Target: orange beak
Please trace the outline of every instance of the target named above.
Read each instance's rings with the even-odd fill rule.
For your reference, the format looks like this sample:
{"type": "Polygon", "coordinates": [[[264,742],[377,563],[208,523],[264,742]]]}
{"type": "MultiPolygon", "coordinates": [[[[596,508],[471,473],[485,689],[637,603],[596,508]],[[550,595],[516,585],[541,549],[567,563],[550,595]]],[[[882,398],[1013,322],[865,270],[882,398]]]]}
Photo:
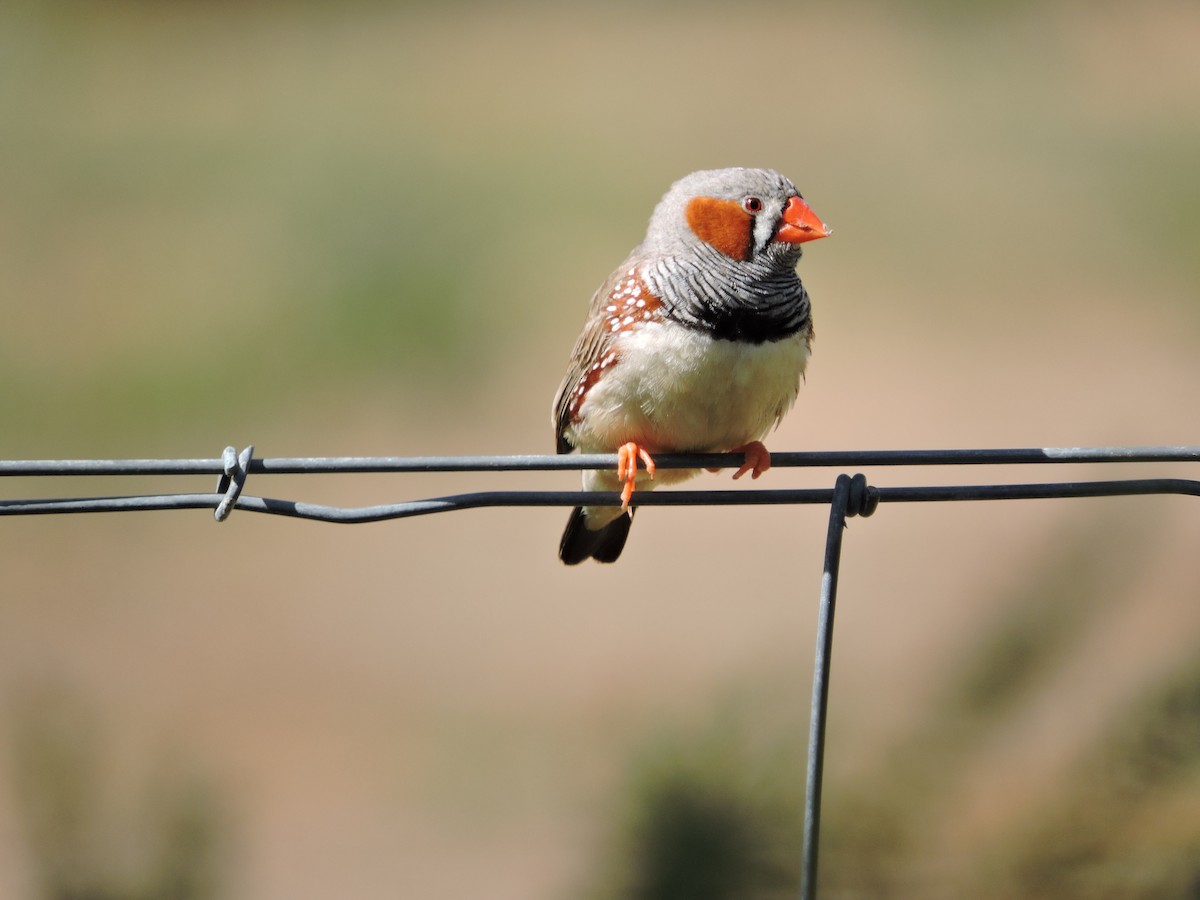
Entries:
{"type": "Polygon", "coordinates": [[[801,243],[830,236],[831,231],[815,214],[803,199],[798,196],[792,196],[783,211],[781,224],[775,236],[776,241],[788,243],[801,243]]]}

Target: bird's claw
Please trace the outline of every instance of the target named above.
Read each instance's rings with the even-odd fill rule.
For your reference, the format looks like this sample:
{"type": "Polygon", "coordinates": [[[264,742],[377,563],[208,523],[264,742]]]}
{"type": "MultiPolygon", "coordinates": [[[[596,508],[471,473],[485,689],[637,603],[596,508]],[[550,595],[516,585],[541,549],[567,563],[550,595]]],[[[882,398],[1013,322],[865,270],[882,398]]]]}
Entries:
{"type": "Polygon", "coordinates": [[[618,448],[617,473],[618,480],[625,483],[621,492],[622,510],[627,510],[635,488],[638,460],[641,460],[649,477],[654,477],[656,467],[653,459],[648,451],[631,441],[618,448]]]}
{"type": "Polygon", "coordinates": [[[748,472],[752,472],[752,479],[756,479],[771,467],[770,453],[762,442],[754,441],[742,446],[735,448],[730,452],[741,452],[745,455],[743,465],[733,474],[734,481],[748,472]]]}

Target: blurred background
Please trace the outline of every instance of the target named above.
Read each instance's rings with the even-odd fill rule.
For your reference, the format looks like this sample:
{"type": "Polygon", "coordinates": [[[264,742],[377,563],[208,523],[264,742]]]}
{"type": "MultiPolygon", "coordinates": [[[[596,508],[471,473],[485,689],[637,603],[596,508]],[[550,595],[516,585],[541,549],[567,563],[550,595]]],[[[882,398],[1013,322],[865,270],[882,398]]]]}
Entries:
{"type": "MultiPolygon", "coordinates": [[[[593,290],[640,237],[652,207],[673,179],[700,167],[763,164],[790,175],[835,236],[808,246],[799,270],[813,298],[818,339],[800,403],[769,443],[774,450],[1195,444],[1200,301],[1200,8],[1192,3],[487,4],[7,3],[0,17],[0,458],[209,457],[253,442],[260,456],[545,453],[553,448],[548,409],[593,290]]],[[[798,886],[801,787],[825,509],[646,510],[618,566],[565,569],[554,557],[564,510],[487,510],[352,528],[238,514],[218,528],[206,512],[3,519],[0,530],[0,896],[37,898],[784,897],[798,886]]],[[[834,659],[821,868],[822,897],[1200,897],[1200,591],[1195,503],[1166,497],[885,507],[847,532],[834,659]]],[[[523,476],[369,476],[250,480],[253,493],[355,506],[488,487],[574,488],[575,474],[523,476]]],[[[1114,470],[866,472],[876,485],[1139,476],[1137,465],[1114,470]]],[[[72,483],[6,480],[4,496],[211,489],[210,480],[72,483]]],[[[827,487],[837,473],[775,470],[759,485],[827,487]]]]}

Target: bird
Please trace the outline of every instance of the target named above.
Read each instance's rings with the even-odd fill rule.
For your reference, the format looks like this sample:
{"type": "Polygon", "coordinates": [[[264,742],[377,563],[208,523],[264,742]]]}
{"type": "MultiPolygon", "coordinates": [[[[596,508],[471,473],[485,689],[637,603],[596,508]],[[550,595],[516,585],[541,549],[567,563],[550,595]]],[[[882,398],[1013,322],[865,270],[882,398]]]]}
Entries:
{"type": "Polygon", "coordinates": [[[604,564],[616,561],[624,548],[635,509],[629,506],[635,490],[683,480],[699,473],[695,468],[657,471],[653,456],[659,453],[741,452],[745,458],[734,479],[750,472],[755,479],[770,467],[770,455],[762,440],[794,404],[809,357],[813,332],[810,299],[796,272],[803,243],[828,236],[832,231],[817,217],[791,180],[772,169],[737,167],[696,171],[674,182],[653,210],[644,238],[596,291],[551,409],[557,453],[617,453],[617,468],[583,472],[585,491],[621,491],[621,506],[578,506],[572,511],[560,542],[559,559],[570,566],[591,558],[604,564]]]}

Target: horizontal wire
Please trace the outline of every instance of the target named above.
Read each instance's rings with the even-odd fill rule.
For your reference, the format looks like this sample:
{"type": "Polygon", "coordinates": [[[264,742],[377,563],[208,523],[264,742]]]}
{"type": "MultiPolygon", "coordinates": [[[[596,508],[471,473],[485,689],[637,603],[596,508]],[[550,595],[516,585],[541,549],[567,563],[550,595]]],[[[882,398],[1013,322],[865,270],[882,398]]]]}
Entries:
{"type": "MultiPolygon", "coordinates": [[[[71,498],[0,500],[0,516],[200,508],[228,508],[332,522],[367,522],[483,507],[620,505],[616,492],[548,491],[486,491],[354,508],[340,507],[239,494],[248,474],[387,473],[580,470],[614,468],[617,454],[485,456],[251,458],[252,447],[237,457],[230,448],[221,459],[0,460],[0,476],[141,475],[223,475],[218,492],[71,498]],[[228,491],[231,473],[237,472],[235,491],[228,491]]],[[[1133,447],[968,449],[779,452],[771,455],[774,467],[985,465],[1053,463],[1200,462],[1200,446],[1133,447]]],[[[1200,495],[1200,481],[1160,478],[1135,480],[1025,484],[990,484],[871,488],[879,502],[922,502],[1154,494],[1200,495]]],[[[833,489],[774,489],[770,490],[637,492],[633,506],[826,504],[832,501],[833,489]]],[[[742,453],[716,454],[663,454],[655,458],[659,468],[722,468],[742,465],[742,453]]]]}
{"type": "MultiPolygon", "coordinates": [[[[485,491],[362,507],[345,508],[280,499],[243,495],[236,500],[236,510],[347,524],[372,522],[469,509],[507,507],[619,506],[621,501],[617,492],[551,491],[485,491]]],[[[1144,495],[1179,495],[1200,497],[1200,480],[1160,478],[1101,481],[874,488],[880,503],[1040,499],[1144,495]]],[[[159,495],[0,501],[0,516],[216,508],[225,496],[219,492],[159,495]]],[[[720,506],[829,504],[833,497],[833,488],[740,490],[645,492],[635,493],[631,506],[720,506]]]]}
{"type": "MultiPolygon", "coordinates": [[[[771,453],[772,466],[781,468],[820,467],[1038,464],[1059,463],[1200,462],[1200,446],[1148,446],[1136,447],[1022,448],[986,449],[817,451],[771,453]]],[[[545,455],[473,456],[292,457],[251,459],[246,469],[251,474],[372,473],[583,470],[615,468],[617,454],[545,455]]],[[[0,476],[174,475],[221,475],[226,471],[222,458],[201,459],[86,459],[0,460],[0,476]]],[[[659,454],[654,457],[659,469],[740,467],[744,458],[741,453],[659,454]]]]}

